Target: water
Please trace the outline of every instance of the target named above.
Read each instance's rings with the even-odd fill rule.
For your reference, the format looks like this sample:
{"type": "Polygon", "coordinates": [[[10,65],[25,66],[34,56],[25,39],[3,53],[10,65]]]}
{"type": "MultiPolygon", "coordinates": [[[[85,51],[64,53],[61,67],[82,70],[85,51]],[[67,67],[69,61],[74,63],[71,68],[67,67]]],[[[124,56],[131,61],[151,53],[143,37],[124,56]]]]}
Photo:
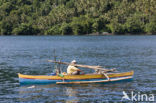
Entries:
{"type": "MultiPolygon", "coordinates": [[[[50,102],[52,103],[57,102],[61,103],[62,102],[72,103],[73,102],[86,102],[88,103],[93,102],[97,102],[120,101],[123,95],[122,92],[123,91],[127,92],[128,94],[132,91],[150,94],[156,94],[156,36],[1,36],[0,39],[0,103],[21,102],[26,102],[37,103],[50,102]],[[54,58],[53,52],[54,48],[56,51],[57,59],[58,57],[62,61],[70,62],[71,60],[76,59],[80,64],[99,65],[103,66],[107,68],[116,68],[122,72],[133,70],[135,71],[134,78],[133,82],[125,82],[109,84],[94,84],[72,85],[57,85],[53,84],[45,85],[35,85],[34,89],[29,86],[20,86],[18,80],[17,73],[38,75],[39,74],[48,74],[52,72],[54,64],[47,62],[47,60],[54,58]]],[[[80,68],[87,73],[93,72],[92,70],[88,69],[80,68]]],[[[62,66],[64,72],[67,66],[62,66]]]]}

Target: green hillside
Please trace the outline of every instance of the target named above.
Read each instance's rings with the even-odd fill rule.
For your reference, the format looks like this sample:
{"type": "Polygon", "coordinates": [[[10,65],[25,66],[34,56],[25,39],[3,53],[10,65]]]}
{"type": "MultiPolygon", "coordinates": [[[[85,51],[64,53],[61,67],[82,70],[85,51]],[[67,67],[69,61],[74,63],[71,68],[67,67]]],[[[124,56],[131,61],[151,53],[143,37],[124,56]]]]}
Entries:
{"type": "Polygon", "coordinates": [[[142,33],[151,34],[156,34],[156,0],[0,0],[0,35],[57,35],[80,35],[108,32],[114,34],[144,34],[142,33]]]}

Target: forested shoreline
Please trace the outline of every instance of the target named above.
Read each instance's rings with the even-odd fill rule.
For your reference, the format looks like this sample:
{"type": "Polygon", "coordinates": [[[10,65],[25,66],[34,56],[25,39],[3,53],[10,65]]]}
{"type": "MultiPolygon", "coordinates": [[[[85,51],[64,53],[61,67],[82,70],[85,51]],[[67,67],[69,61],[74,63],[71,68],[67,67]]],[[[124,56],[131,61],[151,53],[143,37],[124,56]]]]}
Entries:
{"type": "Polygon", "coordinates": [[[118,34],[116,35],[125,34],[123,35],[130,34],[134,35],[137,34],[156,34],[156,0],[0,0],[0,35],[75,35],[98,34],[118,34]]]}

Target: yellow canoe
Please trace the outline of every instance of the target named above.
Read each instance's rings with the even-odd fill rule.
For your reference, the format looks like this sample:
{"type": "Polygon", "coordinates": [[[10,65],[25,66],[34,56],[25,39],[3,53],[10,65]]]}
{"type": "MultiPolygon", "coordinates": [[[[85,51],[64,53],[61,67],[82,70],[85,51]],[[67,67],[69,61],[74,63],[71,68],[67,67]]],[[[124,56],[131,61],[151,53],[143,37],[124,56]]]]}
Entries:
{"type": "Polygon", "coordinates": [[[18,73],[19,79],[20,84],[45,84],[49,83],[62,84],[76,84],[87,83],[91,83],[108,82],[116,81],[127,80],[131,80],[133,77],[134,71],[128,71],[130,72],[116,73],[107,73],[107,75],[99,74],[91,74],[75,75],[65,75],[61,76],[57,75],[26,75],[18,73]]]}

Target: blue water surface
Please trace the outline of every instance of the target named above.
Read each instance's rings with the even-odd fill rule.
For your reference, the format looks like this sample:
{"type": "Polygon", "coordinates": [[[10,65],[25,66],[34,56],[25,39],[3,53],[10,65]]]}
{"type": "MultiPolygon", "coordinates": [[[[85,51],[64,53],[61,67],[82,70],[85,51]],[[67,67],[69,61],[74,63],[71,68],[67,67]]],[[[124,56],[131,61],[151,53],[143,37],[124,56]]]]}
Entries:
{"type": "MultiPolygon", "coordinates": [[[[48,102],[52,103],[56,102],[61,103],[65,102],[70,103],[84,102],[88,103],[99,102],[121,102],[122,96],[123,96],[122,92],[124,91],[130,94],[131,91],[139,92],[149,94],[156,94],[156,36],[0,36],[0,102],[3,103],[21,102],[30,103],[41,103],[48,102]],[[129,82],[124,82],[104,84],[96,84],[62,85],[51,84],[45,85],[31,85],[21,86],[19,85],[17,73],[39,75],[46,75],[52,72],[55,64],[46,61],[50,59],[54,59],[54,48],[56,52],[57,59],[65,62],[69,62],[75,59],[78,63],[82,64],[95,65],[99,65],[103,66],[107,68],[117,68],[118,71],[123,72],[134,70],[135,72],[133,81],[129,82]]],[[[88,74],[94,71],[90,69],[80,68],[88,74]]],[[[66,71],[67,66],[61,65],[62,70],[66,71]]]]}

